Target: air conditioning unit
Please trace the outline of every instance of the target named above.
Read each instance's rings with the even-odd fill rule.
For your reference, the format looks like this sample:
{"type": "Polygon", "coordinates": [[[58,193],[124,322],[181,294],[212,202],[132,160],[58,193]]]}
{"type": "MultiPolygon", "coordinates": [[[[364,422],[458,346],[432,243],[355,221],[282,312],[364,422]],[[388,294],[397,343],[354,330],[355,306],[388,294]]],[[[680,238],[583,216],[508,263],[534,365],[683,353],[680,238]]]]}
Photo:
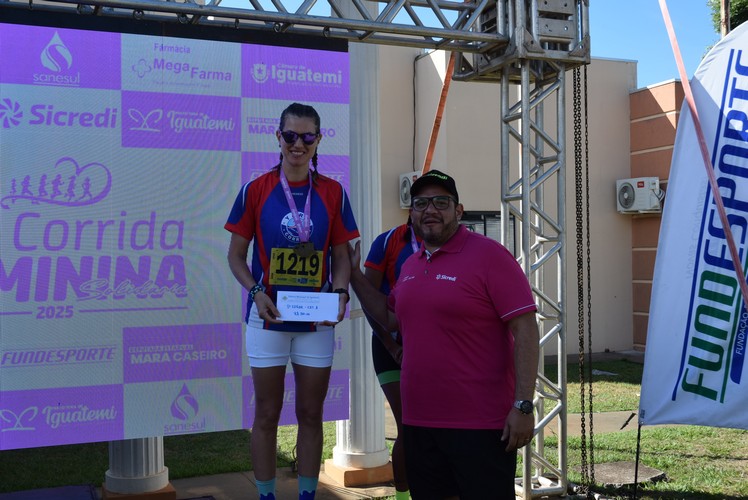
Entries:
{"type": "Polygon", "coordinates": [[[617,209],[619,213],[659,213],[662,209],[662,201],[664,197],[664,192],[659,188],[659,177],[640,177],[638,178],[621,179],[616,181],[616,199],[617,209]]]}
{"type": "Polygon", "coordinates": [[[411,171],[400,174],[398,188],[400,207],[404,209],[410,208],[411,204],[410,188],[417,178],[420,177],[420,171],[411,171]]]}

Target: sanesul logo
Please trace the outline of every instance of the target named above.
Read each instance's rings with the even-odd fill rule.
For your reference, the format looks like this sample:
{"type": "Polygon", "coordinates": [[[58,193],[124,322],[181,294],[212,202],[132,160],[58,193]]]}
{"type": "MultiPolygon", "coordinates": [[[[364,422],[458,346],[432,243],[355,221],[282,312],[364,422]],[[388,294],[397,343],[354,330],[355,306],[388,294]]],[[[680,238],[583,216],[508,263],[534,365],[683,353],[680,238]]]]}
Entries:
{"type": "Polygon", "coordinates": [[[171,423],[164,425],[164,435],[183,434],[204,431],[206,428],[207,420],[204,416],[201,420],[198,420],[199,412],[199,403],[189,390],[188,385],[184,383],[179,393],[173,401],[170,407],[171,416],[180,422],[171,423]]]}
{"type": "Polygon", "coordinates": [[[73,55],[60,36],[59,32],[55,31],[54,34],[40,55],[40,59],[42,66],[49,72],[38,72],[33,75],[34,83],[46,85],[75,86],[80,86],[80,72],[71,71],[73,67],[73,55]]]}

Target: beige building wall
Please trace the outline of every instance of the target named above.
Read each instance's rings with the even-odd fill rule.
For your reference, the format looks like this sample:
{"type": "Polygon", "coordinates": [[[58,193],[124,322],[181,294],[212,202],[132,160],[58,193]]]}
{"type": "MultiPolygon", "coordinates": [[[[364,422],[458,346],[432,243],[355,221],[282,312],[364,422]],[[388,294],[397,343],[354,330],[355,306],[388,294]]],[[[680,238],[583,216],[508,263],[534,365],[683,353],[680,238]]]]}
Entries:
{"type": "MultiPolygon", "coordinates": [[[[636,63],[632,61],[594,59],[587,69],[588,82],[589,206],[590,211],[592,348],[594,352],[627,350],[633,348],[632,285],[632,217],[617,213],[615,199],[615,180],[631,176],[629,129],[630,118],[629,97],[636,86],[636,63]]],[[[383,230],[404,222],[408,211],[400,209],[398,201],[399,173],[422,168],[446,71],[449,54],[442,52],[425,53],[417,49],[380,46],[380,92],[382,174],[383,230]]],[[[455,177],[462,201],[467,211],[500,211],[500,84],[452,81],[431,166],[455,177]]],[[[568,353],[578,352],[577,272],[576,257],[572,74],[567,72],[566,152],[567,283],[566,287],[567,337],[566,348],[568,353]]],[[[555,109],[546,104],[547,123],[555,123],[555,109]]],[[[549,211],[556,204],[546,202],[549,211]]],[[[372,242],[363,242],[365,250],[372,242]]]]}

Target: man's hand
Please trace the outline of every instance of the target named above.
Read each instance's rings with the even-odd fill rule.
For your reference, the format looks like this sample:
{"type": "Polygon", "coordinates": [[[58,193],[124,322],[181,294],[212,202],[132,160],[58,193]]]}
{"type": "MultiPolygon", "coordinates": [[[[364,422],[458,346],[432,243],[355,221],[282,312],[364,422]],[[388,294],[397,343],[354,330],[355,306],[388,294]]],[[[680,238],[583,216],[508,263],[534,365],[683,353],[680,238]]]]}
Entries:
{"type": "Polygon", "coordinates": [[[360,271],[361,255],[360,244],[360,240],[355,242],[355,246],[351,245],[349,241],[348,246],[348,253],[350,258],[351,266],[352,271],[360,271]]]}
{"type": "Polygon", "coordinates": [[[508,414],[501,439],[507,441],[506,451],[510,452],[527,445],[531,442],[534,432],[534,418],[533,414],[524,414],[515,408],[512,408],[508,414]]]}

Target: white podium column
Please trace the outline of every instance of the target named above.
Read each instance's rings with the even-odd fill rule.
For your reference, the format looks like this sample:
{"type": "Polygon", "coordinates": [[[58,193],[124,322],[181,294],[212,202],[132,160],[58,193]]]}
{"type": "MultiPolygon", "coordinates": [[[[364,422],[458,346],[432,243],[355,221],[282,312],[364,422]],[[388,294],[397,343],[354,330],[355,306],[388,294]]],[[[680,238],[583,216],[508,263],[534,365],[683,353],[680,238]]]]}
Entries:
{"type": "Polygon", "coordinates": [[[109,442],[109,470],[107,470],[103,493],[104,498],[113,498],[146,496],[150,498],[176,499],[176,492],[169,482],[168,468],[164,466],[163,437],[152,437],[109,442]]]}
{"type": "MultiPolygon", "coordinates": [[[[333,459],[325,461],[325,472],[343,486],[360,486],[392,480],[392,470],[389,461],[389,451],[385,443],[384,398],[375,376],[371,360],[371,331],[354,294],[351,301],[350,420],[337,423],[336,445],[333,450],[333,459]]],[[[362,252],[364,259],[369,246],[381,228],[381,174],[379,148],[379,120],[378,49],[375,45],[351,43],[349,47],[350,63],[350,132],[351,200],[362,236],[362,252]]]]}

